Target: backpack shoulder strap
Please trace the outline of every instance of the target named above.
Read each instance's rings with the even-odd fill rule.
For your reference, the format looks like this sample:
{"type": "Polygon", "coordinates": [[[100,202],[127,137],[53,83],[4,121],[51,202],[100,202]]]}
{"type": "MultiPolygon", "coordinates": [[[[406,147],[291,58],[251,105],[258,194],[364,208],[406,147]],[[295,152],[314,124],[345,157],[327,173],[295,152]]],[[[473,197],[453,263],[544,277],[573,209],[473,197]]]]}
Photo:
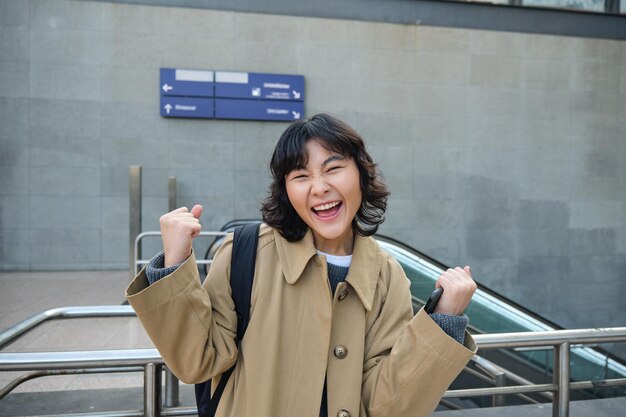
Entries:
{"type": "Polygon", "coordinates": [[[259,222],[240,226],[235,229],[233,247],[231,261],[231,269],[230,280],[232,292],[232,296],[237,314],[238,319],[237,328],[237,343],[240,344],[246,331],[249,320],[250,304],[255,267],[258,242],[258,237],[260,226],[259,222]]]}
{"type": "MultiPolygon", "coordinates": [[[[236,343],[239,348],[249,322],[250,302],[255,268],[258,239],[260,224],[255,223],[237,227],[234,232],[233,245],[231,259],[231,267],[230,280],[232,295],[237,315],[237,330],[236,343]]],[[[210,381],[205,382],[200,389],[196,384],[196,397],[198,404],[199,417],[214,417],[225,387],[235,366],[230,369],[223,373],[213,396],[210,396],[210,381]]]]}

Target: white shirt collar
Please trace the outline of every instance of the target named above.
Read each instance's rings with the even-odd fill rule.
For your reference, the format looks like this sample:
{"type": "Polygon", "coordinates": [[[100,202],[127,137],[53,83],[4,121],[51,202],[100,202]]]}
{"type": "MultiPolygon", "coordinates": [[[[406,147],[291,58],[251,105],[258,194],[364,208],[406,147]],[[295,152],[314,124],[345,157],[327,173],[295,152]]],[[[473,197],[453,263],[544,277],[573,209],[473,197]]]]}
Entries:
{"type": "Polygon", "coordinates": [[[351,264],[352,259],[352,255],[346,255],[342,256],[329,254],[318,250],[316,250],[318,254],[323,255],[326,257],[327,263],[329,263],[338,266],[345,267],[349,267],[351,264]]]}

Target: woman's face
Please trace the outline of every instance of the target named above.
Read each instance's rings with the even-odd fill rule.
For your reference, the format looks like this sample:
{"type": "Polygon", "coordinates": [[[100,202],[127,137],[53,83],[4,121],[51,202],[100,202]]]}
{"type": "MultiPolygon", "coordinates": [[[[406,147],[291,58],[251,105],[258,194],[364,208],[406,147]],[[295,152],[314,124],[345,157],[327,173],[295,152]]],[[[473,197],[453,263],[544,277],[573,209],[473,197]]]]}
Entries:
{"type": "Polygon", "coordinates": [[[291,171],[286,177],[286,190],[290,201],[299,216],[312,230],[316,248],[323,252],[338,255],[352,254],[353,234],[351,224],[361,204],[362,197],[359,172],[355,162],[351,159],[325,149],[317,140],[310,140],[306,145],[308,160],[305,168],[291,171]]]}

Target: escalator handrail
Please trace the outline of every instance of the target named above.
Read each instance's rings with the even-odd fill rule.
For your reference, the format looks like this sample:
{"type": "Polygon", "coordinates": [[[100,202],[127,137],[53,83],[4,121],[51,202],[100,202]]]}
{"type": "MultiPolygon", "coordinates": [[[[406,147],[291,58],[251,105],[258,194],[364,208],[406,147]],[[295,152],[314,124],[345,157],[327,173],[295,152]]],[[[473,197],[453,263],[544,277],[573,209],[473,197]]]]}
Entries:
{"type": "MultiPolygon", "coordinates": [[[[477,281],[476,282],[478,289],[511,306],[527,314],[533,318],[551,327],[556,330],[561,330],[563,327],[552,321],[505,296],[493,290],[484,284],[477,281]]],[[[450,266],[438,260],[403,242],[385,235],[377,234],[374,236],[377,240],[381,240],[390,243],[408,251],[425,260],[429,263],[439,268],[444,271],[450,268],[450,266]]]]}
{"type": "MultiPolygon", "coordinates": [[[[476,281],[479,290],[509,306],[526,314],[533,319],[555,330],[565,330],[563,327],[531,310],[503,295],[491,289],[478,281],[476,281]]],[[[398,247],[418,257],[426,262],[439,268],[443,271],[449,268],[449,266],[438,260],[398,240],[385,235],[378,234],[374,235],[376,239],[398,247]]],[[[594,346],[592,349],[621,365],[626,367],[626,360],[598,346],[594,346]]],[[[477,328],[470,327],[473,333],[482,333],[477,328]]]]}

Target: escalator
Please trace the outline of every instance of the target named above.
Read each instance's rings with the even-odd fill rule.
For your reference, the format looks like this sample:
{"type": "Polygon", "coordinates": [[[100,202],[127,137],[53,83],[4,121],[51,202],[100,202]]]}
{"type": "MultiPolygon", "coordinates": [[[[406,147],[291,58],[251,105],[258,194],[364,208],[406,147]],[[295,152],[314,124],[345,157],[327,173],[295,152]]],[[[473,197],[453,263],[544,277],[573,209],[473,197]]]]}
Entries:
{"type": "MultiPolygon", "coordinates": [[[[471,334],[559,330],[561,327],[501,295],[478,283],[478,289],[466,311],[471,320],[469,330],[471,334]]],[[[502,349],[479,352],[482,358],[504,370],[509,385],[530,381],[538,384],[551,382],[554,363],[553,349],[543,350],[518,348],[516,349],[502,349]]],[[[424,303],[423,298],[431,292],[437,278],[447,266],[412,248],[392,238],[376,235],[375,238],[384,249],[398,260],[411,282],[411,291],[413,295],[414,309],[419,309],[424,303]]],[[[571,346],[570,363],[571,382],[596,379],[626,378],[626,366],[622,360],[601,349],[584,346],[571,346]]],[[[485,369],[473,360],[450,388],[455,389],[490,386],[480,375],[485,369]]],[[[571,393],[571,400],[603,398],[626,395],[626,387],[598,387],[591,390],[578,390],[571,393]]],[[[498,405],[512,405],[550,401],[552,395],[546,394],[508,396],[504,399],[500,398],[498,405]]],[[[494,403],[492,398],[478,398],[473,401],[476,406],[488,406],[494,403]]]]}
{"type": "MultiPolygon", "coordinates": [[[[474,388],[493,386],[495,381],[503,385],[516,385],[530,382],[538,384],[551,383],[554,360],[552,348],[532,349],[517,348],[479,351],[480,356],[473,359],[449,388],[453,389],[474,388]]],[[[471,334],[545,331],[562,329],[561,327],[477,282],[478,289],[466,311],[471,320],[468,330],[471,334]]],[[[410,281],[414,310],[421,308],[434,287],[436,279],[448,266],[392,238],[381,235],[374,235],[381,247],[397,259],[410,281]]],[[[619,378],[626,378],[626,365],[622,360],[599,348],[584,346],[572,346],[570,355],[571,367],[571,381],[577,381],[619,378]]],[[[490,397],[480,397],[472,399],[443,399],[439,409],[454,409],[550,402],[553,397],[550,393],[490,397]]],[[[605,398],[626,395],[626,387],[598,387],[593,389],[577,390],[571,392],[571,400],[605,398]]],[[[237,225],[260,221],[255,219],[233,220],[222,227],[222,231],[232,231],[237,225]]],[[[211,259],[224,238],[217,238],[208,248],[205,258],[211,259]]]]}

